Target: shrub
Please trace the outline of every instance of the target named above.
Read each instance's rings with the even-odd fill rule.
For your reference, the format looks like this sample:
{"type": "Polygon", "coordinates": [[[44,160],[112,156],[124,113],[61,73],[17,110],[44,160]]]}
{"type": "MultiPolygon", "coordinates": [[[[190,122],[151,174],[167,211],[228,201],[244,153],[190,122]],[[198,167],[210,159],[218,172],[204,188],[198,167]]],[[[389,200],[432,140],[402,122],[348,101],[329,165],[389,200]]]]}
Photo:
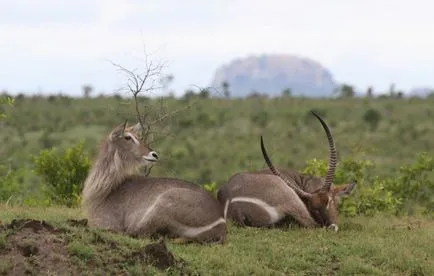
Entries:
{"type": "MultiPolygon", "coordinates": [[[[22,170],[11,170],[8,165],[2,163],[0,166],[0,201],[8,201],[14,195],[20,193],[20,185],[18,184],[21,179],[22,182],[22,170]]],[[[0,121],[7,119],[6,118],[6,114],[5,109],[3,105],[12,107],[14,105],[15,99],[6,95],[0,95],[0,121]]],[[[9,136],[4,136],[4,139],[9,139],[9,136]]],[[[3,151],[0,151],[0,154],[4,154],[3,151]]]]}
{"type": "Polygon", "coordinates": [[[215,197],[217,196],[218,186],[217,188],[217,184],[216,182],[212,182],[210,183],[205,184],[204,183],[203,188],[209,192],[215,197]]]}
{"type": "Polygon", "coordinates": [[[266,111],[259,111],[251,116],[251,122],[257,125],[262,128],[263,128],[268,124],[269,118],[269,113],[266,111]]]}
{"type": "MultiPolygon", "coordinates": [[[[349,159],[345,159],[338,164],[335,175],[334,182],[336,185],[345,184],[353,181],[357,181],[357,187],[350,197],[344,199],[339,207],[341,214],[348,216],[353,216],[362,214],[367,215],[372,215],[378,212],[395,212],[399,201],[394,200],[390,191],[384,191],[384,182],[377,178],[371,178],[369,172],[374,166],[372,162],[368,161],[357,161],[349,159]]],[[[313,159],[306,162],[308,164],[302,172],[313,175],[322,176],[326,175],[328,164],[326,160],[313,159]]]]}
{"type": "Polygon", "coordinates": [[[35,173],[43,178],[45,182],[45,191],[53,203],[64,205],[70,207],[77,206],[80,201],[80,196],[83,186],[84,181],[87,176],[90,166],[90,162],[88,157],[83,148],[83,142],[82,142],[68,149],[64,152],[60,153],[54,149],[40,151],[39,156],[34,157],[35,169],[35,173]]]}
{"type": "MultiPolygon", "coordinates": [[[[362,214],[367,215],[372,215],[378,212],[385,212],[395,214],[400,214],[404,212],[409,214],[413,214],[417,208],[422,208],[423,212],[427,214],[434,212],[434,182],[430,180],[430,174],[434,174],[434,158],[425,153],[420,155],[415,163],[410,165],[401,167],[394,176],[386,178],[375,177],[370,174],[370,170],[374,167],[373,163],[369,161],[357,161],[349,159],[343,160],[337,167],[334,181],[336,185],[347,183],[355,179],[358,184],[352,195],[344,200],[339,208],[341,213],[348,216],[353,216],[362,214]]],[[[307,161],[307,165],[302,172],[313,175],[325,176],[327,171],[327,160],[312,159],[307,161]]]]}
{"type": "Polygon", "coordinates": [[[434,213],[434,181],[430,180],[430,176],[434,175],[434,157],[430,156],[426,153],[421,153],[414,164],[403,166],[398,170],[398,176],[392,181],[387,181],[384,186],[395,195],[394,196],[401,199],[402,203],[399,207],[399,212],[405,212],[408,214],[414,213],[417,206],[421,206],[424,210],[425,213],[434,213]]]}
{"type": "Polygon", "coordinates": [[[339,207],[342,214],[346,216],[354,216],[363,214],[364,215],[371,216],[379,212],[384,212],[393,214],[397,214],[401,202],[400,198],[395,197],[392,192],[386,189],[385,186],[386,181],[379,178],[376,178],[371,181],[364,180],[358,183],[357,188],[351,196],[345,199],[339,207]]]}
{"type": "Polygon", "coordinates": [[[0,201],[4,202],[8,202],[13,197],[21,194],[21,186],[20,184],[23,180],[23,169],[15,170],[11,170],[5,165],[0,165],[0,201]]]}
{"type": "Polygon", "coordinates": [[[378,127],[378,125],[381,119],[381,113],[378,111],[372,108],[370,108],[364,113],[363,118],[365,122],[369,124],[371,131],[375,131],[378,127]]]}
{"type": "Polygon", "coordinates": [[[15,99],[11,97],[2,95],[1,97],[0,95],[0,120],[2,120],[6,118],[6,115],[4,109],[3,104],[8,105],[12,107],[14,105],[15,99]]]}

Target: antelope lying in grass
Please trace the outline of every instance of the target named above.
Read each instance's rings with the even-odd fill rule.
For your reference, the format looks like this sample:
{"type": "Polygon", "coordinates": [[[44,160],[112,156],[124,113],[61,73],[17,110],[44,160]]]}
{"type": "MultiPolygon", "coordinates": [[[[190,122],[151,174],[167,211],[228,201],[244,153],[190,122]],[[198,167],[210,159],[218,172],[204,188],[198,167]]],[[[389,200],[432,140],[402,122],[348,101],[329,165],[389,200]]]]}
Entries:
{"type": "Polygon", "coordinates": [[[144,166],[151,167],[153,163],[158,161],[158,155],[139,139],[140,124],[126,128],[126,123],[117,127],[103,140],[97,157],[85,182],[83,192],[83,205],[87,213],[90,226],[124,232],[137,236],[154,236],[160,234],[165,234],[180,241],[217,242],[223,243],[225,239],[227,230],[222,208],[218,201],[209,193],[193,183],[179,179],[158,177],[147,177],[136,174],[137,170],[144,166]]]}
{"type": "Polygon", "coordinates": [[[337,155],[332,135],[328,126],[320,116],[313,112],[322,125],[328,138],[330,152],[328,170],[325,178],[303,174],[293,170],[275,168],[268,156],[261,135],[261,149],[265,160],[269,168],[251,172],[236,173],[218,192],[218,199],[225,207],[224,211],[225,215],[240,225],[261,227],[274,225],[288,218],[294,219],[300,224],[306,227],[326,226],[338,231],[338,204],[341,197],[349,195],[355,186],[355,182],[337,187],[332,184],[335,172],[337,155]]]}

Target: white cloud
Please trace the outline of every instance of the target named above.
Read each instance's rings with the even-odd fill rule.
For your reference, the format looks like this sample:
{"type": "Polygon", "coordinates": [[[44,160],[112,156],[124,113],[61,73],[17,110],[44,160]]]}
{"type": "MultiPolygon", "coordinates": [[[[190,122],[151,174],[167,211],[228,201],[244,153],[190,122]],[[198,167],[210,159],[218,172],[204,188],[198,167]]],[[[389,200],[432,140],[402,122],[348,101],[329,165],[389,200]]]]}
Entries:
{"type": "Polygon", "coordinates": [[[385,89],[392,80],[405,89],[422,84],[431,84],[430,74],[434,69],[434,19],[431,14],[434,3],[420,0],[401,2],[388,0],[330,1],[309,0],[303,1],[261,1],[231,0],[206,2],[197,0],[179,1],[125,1],[119,0],[73,1],[23,1],[0,1],[0,56],[1,63],[0,78],[1,88],[8,88],[12,90],[35,89],[40,86],[52,89],[77,90],[83,82],[92,82],[98,87],[108,90],[118,85],[120,79],[106,59],[133,66],[133,57],[140,57],[143,44],[155,56],[168,61],[169,67],[167,71],[175,75],[175,89],[185,89],[189,84],[208,85],[216,68],[236,57],[267,52],[297,54],[315,59],[330,69],[339,81],[348,81],[362,87],[372,84],[385,89]]]}

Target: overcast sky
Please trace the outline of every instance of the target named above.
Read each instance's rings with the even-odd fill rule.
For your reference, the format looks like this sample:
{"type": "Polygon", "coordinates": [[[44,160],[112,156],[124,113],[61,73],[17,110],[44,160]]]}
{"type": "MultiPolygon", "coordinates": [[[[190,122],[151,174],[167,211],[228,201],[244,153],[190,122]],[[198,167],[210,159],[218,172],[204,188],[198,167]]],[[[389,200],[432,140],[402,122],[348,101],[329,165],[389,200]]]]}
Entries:
{"type": "Polygon", "coordinates": [[[402,1],[398,0],[284,0],[280,1],[226,0],[211,1],[177,0],[132,1],[122,0],[79,0],[69,1],[47,0],[0,0],[0,89],[6,89],[12,92],[59,92],[80,95],[83,83],[91,83],[98,93],[102,91],[109,92],[121,87],[125,78],[116,71],[108,60],[133,68],[139,64],[138,60],[143,57],[144,45],[152,60],[166,62],[165,73],[173,74],[175,78],[172,87],[179,94],[195,85],[208,86],[216,69],[234,58],[263,53],[285,53],[308,57],[317,61],[330,70],[337,82],[348,82],[363,90],[371,84],[376,90],[387,89],[392,81],[398,89],[409,89],[416,86],[434,86],[434,2],[429,0],[402,1]]]}

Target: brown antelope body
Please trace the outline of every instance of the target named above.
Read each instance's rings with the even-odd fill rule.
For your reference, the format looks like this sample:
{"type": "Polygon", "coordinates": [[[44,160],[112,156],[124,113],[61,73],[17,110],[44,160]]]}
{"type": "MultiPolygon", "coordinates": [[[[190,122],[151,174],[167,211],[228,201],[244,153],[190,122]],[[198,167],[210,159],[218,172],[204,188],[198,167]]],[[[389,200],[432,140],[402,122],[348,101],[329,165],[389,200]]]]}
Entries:
{"type": "Polygon", "coordinates": [[[103,142],[98,155],[85,182],[83,192],[83,205],[86,211],[90,226],[124,232],[137,236],[153,236],[161,234],[187,241],[212,242],[224,242],[227,230],[222,208],[218,201],[209,193],[193,183],[179,179],[172,178],[146,177],[137,173],[138,169],[144,166],[150,166],[159,159],[157,153],[148,148],[139,138],[140,124],[127,128],[125,124],[115,128],[103,142]]]}
{"type": "Polygon", "coordinates": [[[264,169],[253,172],[245,172],[234,175],[229,180],[218,192],[218,199],[225,207],[225,215],[242,226],[256,226],[260,227],[273,225],[287,218],[295,219],[300,224],[307,227],[326,226],[338,231],[338,204],[341,197],[350,194],[354,187],[355,183],[334,187],[332,183],[336,166],[336,150],[332,135],[327,125],[320,116],[312,112],[321,123],[327,135],[330,147],[329,168],[325,178],[303,174],[291,169],[276,169],[268,157],[261,135],[261,149],[269,169],[264,169]]]}

